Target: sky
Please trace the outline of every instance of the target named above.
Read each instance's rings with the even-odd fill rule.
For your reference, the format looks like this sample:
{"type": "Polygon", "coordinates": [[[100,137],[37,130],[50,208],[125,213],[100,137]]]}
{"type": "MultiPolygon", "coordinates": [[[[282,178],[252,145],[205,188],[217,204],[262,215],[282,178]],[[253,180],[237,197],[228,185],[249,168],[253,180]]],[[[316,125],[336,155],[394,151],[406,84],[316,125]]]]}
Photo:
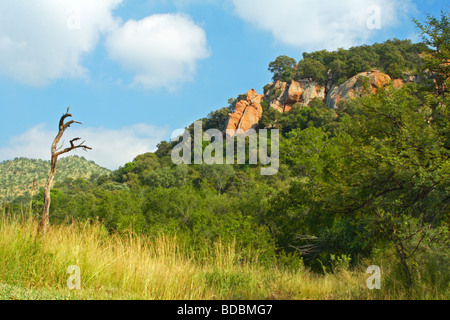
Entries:
{"type": "Polygon", "coordinates": [[[267,65],[281,54],[300,60],[303,52],[329,50],[379,42],[394,38],[421,41],[412,19],[425,20],[427,14],[439,16],[441,10],[449,10],[447,1],[439,0],[192,0],[15,0],[0,2],[0,161],[23,157],[50,160],[50,144],[56,135],[59,120],[69,106],[74,119],[83,125],[72,125],[64,135],[66,146],[73,137],[82,137],[93,150],[88,152],[78,151],[70,154],[81,156],[111,170],[117,169],[141,154],[154,151],[161,140],[170,140],[173,133],[216,110],[228,106],[228,100],[253,88],[262,95],[264,86],[272,80],[267,65]]]}

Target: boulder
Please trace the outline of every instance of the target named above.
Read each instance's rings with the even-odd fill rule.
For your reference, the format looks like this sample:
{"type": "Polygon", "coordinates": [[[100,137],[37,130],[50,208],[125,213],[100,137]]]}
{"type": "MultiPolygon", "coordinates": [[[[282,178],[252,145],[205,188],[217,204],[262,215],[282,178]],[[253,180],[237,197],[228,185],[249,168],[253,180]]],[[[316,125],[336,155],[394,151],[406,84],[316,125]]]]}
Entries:
{"type": "Polygon", "coordinates": [[[264,95],[259,95],[253,88],[246,94],[246,100],[237,101],[234,113],[230,113],[226,130],[227,133],[233,135],[235,134],[236,130],[240,129],[246,132],[250,129],[256,129],[263,112],[261,104],[264,95]]]}
{"type": "Polygon", "coordinates": [[[253,89],[246,94],[246,99],[237,102],[234,112],[229,115],[227,127],[227,133],[234,135],[237,129],[241,129],[245,132],[252,128],[256,129],[263,112],[261,104],[263,99],[270,102],[270,107],[275,109],[282,113],[290,111],[296,103],[305,106],[309,105],[313,99],[318,98],[325,102],[329,108],[337,109],[340,101],[349,99],[371,93],[376,93],[379,89],[392,81],[392,85],[396,88],[401,88],[407,82],[417,80],[412,76],[404,80],[400,79],[392,80],[390,76],[374,69],[368,72],[362,72],[351,78],[338,87],[329,80],[326,86],[320,85],[310,79],[303,79],[299,81],[294,81],[286,82],[278,81],[267,86],[264,95],[260,95],[253,89]]]}
{"type": "Polygon", "coordinates": [[[336,109],[338,108],[338,105],[341,100],[347,100],[369,93],[376,93],[378,89],[382,87],[391,81],[391,77],[390,76],[379,71],[374,69],[368,72],[360,73],[346,81],[346,82],[339,86],[333,85],[326,98],[326,103],[329,108],[336,109]]]}
{"type": "Polygon", "coordinates": [[[272,87],[266,94],[266,99],[271,100],[270,92],[275,92],[279,94],[270,102],[270,107],[275,109],[282,113],[290,111],[295,104],[299,103],[303,106],[307,105],[315,98],[325,99],[325,87],[307,79],[303,79],[297,82],[293,80],[289,83],[279,81],[275,84],[272,87]]]}
{"type": "Polygon", "coordinates": [[[271,101],[270,106],[270,107],[275,109],[282,113],[285,112],[285,101],[284,103],[286,92],[287,84],[288,83],[280,81],[275,82],[277,83],[271,85],[269,91],[264,93],[267,100],[271,101]],[[270,92],[274,92],[276,95],[275,99],[271,97],[272,93],[270,92]]]}
{"type": "Polygon", "coordinates": [[[303,106],[305,106],[309,105],[312,100],[316,98],[318,98],[324,100],[325,98],[325,87],[319,85],[314,82],[310,82],[305,88],[304,93],[303,93],[301,102],[303,106]]]}
{"type": "Polygon", "coordinates": [[[304,91],[305,84],[292,80],[290,85],[287,91],[287,95],[285,99],[285,104],[288,105],[292,105],[298,102],[300,102],[304,91]]]}

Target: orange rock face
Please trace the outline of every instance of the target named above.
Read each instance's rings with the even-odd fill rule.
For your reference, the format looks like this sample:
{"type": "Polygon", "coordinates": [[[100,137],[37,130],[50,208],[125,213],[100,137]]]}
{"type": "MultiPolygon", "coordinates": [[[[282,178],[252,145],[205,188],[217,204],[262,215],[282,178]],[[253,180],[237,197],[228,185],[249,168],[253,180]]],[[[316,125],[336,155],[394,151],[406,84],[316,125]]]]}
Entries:
{"type": "Polygon", "coordinates": [[[279,81],[271,88],[280,94],[272,101],[270,106],[275,109],[282,113],[290,111],[295,104],[299,103],[304,106],[308,105],[311,101],[315,98],[325,99],[325,88],[321,86],[314,82],[311,82],[306,80],[302,80],[299,82],[293,80],[289,83],[279,81]]]}
{"type": "Polygon", "coordinates": [[[274,90],[276,94],[277,93],[278,93],[276,98],[272,100],[270,106],[275,109],[282,113],[290,110],[285,110],[285,94],[288,87],[286,82],[278,81],[272,86],[271,90],[274,90]]]}
{"type": "Polygon", "coordinates": [[[240,129],[246,132],[250,129],[256,129],[259,121],[261,118],[263,110],[262,109],[261,103],[264,96],[259,94],[252,88],[247,94],[247,99],[237,102],[234,113],[230,113],[227,126],[227,133],[233,135],[236,133],[236,130],[240,129]]]}
{"type": "Polygon", "coordinates": [[[291,105],[296,104],[294,103],[300,102],[303,94],[305,85],[300,83],[293,80],[292,81],[287,92],[286,103],[286,104],[291,105]]]}
{"type": "Polygon", "coordinates": [[[228,115],[227,134],[234,135],[239,128],[245,132],[251,129],[256,129],[263,112],[261,103],[264,98],[270,103],[270,107],[275,109],[282,113],[290,111],[296,103],[305,106],[309,105],[313,99],[318,98],[325,102],[329,108],[337,109],[340,101],[349,99],[371,93],[376,93],[379,89],[392,81],[392,85],[396,88],[401,88],[407,82],[412,82],[418,80],[412,76],[404,81],[401,79],[392,80],[390,76],[374,69],[372,71],[360,73],[348,80],[340,86],[330,84],[327,88],[309,80],[305,79],[298,81],[293,80],[289,83],[278,81],[270,85],[266,90],[265,95],[260,95],[253,89],[248,92],[245,99],[237,102],[234,113],[228,115]]]}
{"type": "Polygon", "coordinates": [[[334,86],[328,94],[326,101],[328,107],[333,109],[337,109],[338,105],[341,100],[346,100],[360,96],[366,93],[367,89],[370,90],[370,93],[376,93],[378,89],[382,87],[391,81],[391,77],[377,70],[371,70],[373,71],[360,73],[346,81],[346,82],[339,86],[334,86]]]}

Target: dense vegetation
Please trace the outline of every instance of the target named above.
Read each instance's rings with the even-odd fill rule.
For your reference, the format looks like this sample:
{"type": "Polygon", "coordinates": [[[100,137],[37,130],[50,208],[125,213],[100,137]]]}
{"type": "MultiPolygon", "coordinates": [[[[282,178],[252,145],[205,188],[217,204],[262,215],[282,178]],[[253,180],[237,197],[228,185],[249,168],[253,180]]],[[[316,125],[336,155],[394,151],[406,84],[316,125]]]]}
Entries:
{"type": "MultiPolygon", "coordinates": [[[[36,241],[37,222],[32,220],[0,219],[0,300],[5,299],[21,300],[26,299],[128,299],[183,300],[196,299],[200,300],[231,299],[263,300],[284,299],[382,299],[407,299],[412,297],[420,299],[446,299],[445,291],[427,281],[421,281],[413,296],[402,288],[401,279],[396,278],[386,256],[383,261],[383,290],[369,290],[364,287],[368,277],[365,265],[349,270],[345,262],[335,261],[331,270],[323,275],[312,272],[300,263],[293,267],[267,267],[257,263],[259,252],[252,252],[253,262],[245,259],[236,243],[216,242],[214,246],[204,246],[202,252],[192,252],[187,244],[181,239],[162,235],[151,239],[131,233],[124,235],[107,233],[101,224],[77,223],[50,227],[44,241],[36,241]],[[68,278],[67,267],[75,264],[81,269],[81,290],[68,290],[66,286],[68,278]]],[[[439,272],[439,265],[434,270],[439,272]]]]}
{"type": "Polygon", "coordinates": [[[292,58],[285,56],[281,56],[269,64],[269,69],[273,74],[273,81],[281,80],[287,82],[306,78],[310,78],[320,84],[324,85],[329,80],[339,85],[360,72],[367,71],[374,68],[388,74],[393,78],[404,78],[411,75],[416,75],[420,73],[422,62],[421,54],[430,52],[429,47],[424,43],[413,44],[410,40],[403,40],[393,39],[382,43],[353,47],[347,50],[341,49],[331,52],[324,50],[311,53],[303,53],[303,58],[298,63],[292,58]]]}
{"type": "MultiPolygon", "coordinates": [[[[328,69],[338,83],[358,73],[376,67],[395,77],[413,73],[422,75],[425,80],[418,83],[409,83],[399,90],[389,85],[376,93],[343,103],[338,110],[329,110],[322,101],[316,99],[307,107],[296,106],[292,111],[282,114],[268,108],[267,102],[263,103],[264,115],[260,122],[261,129],[275,122],[281,130],[279,174],[273,176],[260,176],[259,165],[174,165],[169,157],[175,142],[161,142],[156,152],[144,154],[109,175],[98,177],[59,180],[52,191],[51,220],[54,224],[74,219],[80,221],[100,221],[110,233],[125,233],[130,230],[154,240],[163,235],[175,236],[183,242],[185,251],[198,255],[218,243],[235,244],[239,253],[234,259],[272,268],[281,266],[293,269],[305,266],[316,272],[327,273],[339,267],[346,269],[360,268],[363,263],[379,264],[393,269],[392,273],[410,290],[432,290],[448,297],[450,276],[449,270],[450,160],[449,70],[450,50],[448,13],[443,13],[441,19],[429,17],[424,24],[418,24],[424,39],[423,43],[395,40],[379,44],[329,52],[323,51],[305,54],[299,64],[289,57],[280,57],[268,67],[274,72],[274,80],[310,77],[319,82],[328,80],[328,69]],[[397,257],[395,265],[386,256],[397,257]]],[[[213,128],[223,129],[229,111],[237,100],[231,98],[230,106],[209,114],[203,121],[204,129],[213,128]]],[[[33,212],[41,212],[43,196],[42,190],[33,200],[33,212]]],[[[385,285],[398,286],[398,281],[385,285]]]]}
{"type": "MultiPolygon", "coordinates": [[[[50,162],[38,159],[16,158],[17,159],[1,162],[0,165],[0,201],[19,203],[29,203],[32,196],[36,194],[45,183],[50,169],[50,162]]],[[[109,174],[110,171],[97,165],[92,161],[87,161],[84,157],[73,156],[62,158],[58,165],[58,169],[55,181],[62,181],[73,178],[82,178],[87,179],[109,174]]]]}

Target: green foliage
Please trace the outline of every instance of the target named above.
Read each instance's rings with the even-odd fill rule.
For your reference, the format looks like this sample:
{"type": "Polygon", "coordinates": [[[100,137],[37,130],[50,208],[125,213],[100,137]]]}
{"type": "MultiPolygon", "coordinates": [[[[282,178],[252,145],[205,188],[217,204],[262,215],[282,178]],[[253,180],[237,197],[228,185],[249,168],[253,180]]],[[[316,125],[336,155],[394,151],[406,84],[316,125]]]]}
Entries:
{"type": "MultiPolygon", "coordinates": [[[[0,201],[15,201],[19,203],[25,203],[30,201],[32,194],[36,195],[45,184],[47,180],[50,169],[50,162],[48,161],[23,158],[16,158],[16,159],[0,163],[0,201]]],[[[58,161],[58,169],[54,179],[55,182],[61,182],[69,178],[97,178],[103,175],[109,175],[110,171],[97,165],[92,161],[88,161],[83,157],[72,156],[63,158],[58,161]]]]}
{"type": "Polygon", "coordinates": [[[333,254],[331,254],[330,258],[332,265],[332,270],[335,272],[343,271],[344,270],[348,270],[350,265],[351,259],[352,258],[348,255],[337,256],[333,254]]]}
{"type": "MultiPolygon", "coordinates": [[[[429,42],[414,44],[409,40],[401,40],[395,39],[380,43],[376,43],[370,46],[366,45],[351,48],[347,50],[341,49],[330,52],[325,50],[308,53],[303,53],[303,59],[295,66],[295,60],[286,56],[281,56],[269,64],[269,70],[274,74],[273,81],[279,80],[288,82],[293,79],[298,80],[305,78],[310,78],[320,84],[324,85],[330,79],[335,84],[339,85],[359,73],[377,69],[388,74],[393,78],[403,78],[409,74],[416,74],[422,71],[424,66],[423,59],[421,54],[425,52],[432,52],[427,48],[427,44],[431,47],[438,45],[443,46],[435,42],[429,42]]],[[[440,21],[432,20],[434,30],[423,29],[424,36],[439,33],[442,40],[446,38],[442,35],[448,34],[448,21],[448,17],[444,16],[440,21]]],[[[436,59],[434,64],[426,64],[432,70],[436,69],[436,59]]]]}
{"type": "Polygon", "coordinates": [[[337,59],[330,63],[330,68],[332,76],[333,74],[333,79],[332,79],[338,86],[344,83],[347,79],[346,74],[347,76],[346,68],[347,70],[347,66],[345,62],[339,59],[337,59]]]}
{"type": "MultiPolygon", "coordinates": [[[[450,171],[450,122],[448,88],[448,68],[440,62],[448,58],[448,17],[444,14],[440,20],[429,17],[424,25],[418,24],[426,43],[418,44],[394,39],[383,43],[329,52],[325,50],[303,54],[303,58],[297,65],[294,59],[282,55],[268,66],[275,80],[289,81],[308,77],[321,84],[339,84],[358,73],[375,67],[397,79],[413,75],[437,79],[438,89],[423,82],[406,84],[401,90],[388,86],[374,94],[343,102],[338,110],[328,109],[323,100],[316,98],[307,106],[296,104],[290,112],[281,113],[270,107],[268,102],[281,94],[272,86],[265,86],[265,95],[270,99],[262,102],[263,113],[259,128],[280,128],[280,170],[277,176],[260,176],[259,165],[173,165],[170,155],[175,142],[160,142],[157,152],[140,155],[108,176],[96,171],[91,178],[79,174],[58,179],[52,191],[51,222],[55,224],[72,220],[99,221],[111,232],[123,233],[130,230],[153,237],[163,234],[174,236],[184,242],[186,251],[209,252],[217,242],[238,243],[239,253],[232,261],[252,261],[251,252],[258,252],[258,262],[271,267],[280,266],[302,270],[307,267],[320,272],[344,274],[357,268],[363,262],[394,254],[399,263],[390,274],[386,286],[397,289],[398,282],[407,283],[427,281],[443,292],[450,273],[441,265],[448,264],[450,171]]],[[[203,275],[208,283],[222,287],[228,292],[236,292],[248,284],[238,274],[222,270],[210,270],[203,275]]],[[[235,99],[230,99],[228,107],[212,112],[202,120],[204,130],[225,128],[228,115],[245,95],[240,95],[235,99]]],[[[22,177],[40,177],[35,170],[4,162],[1,182],[7,187],[22,177]]],[[[34,197],[32,207],[35,213],[40,211],[43,204],[43,192],[25,194],[28,200],[34,197]]],[[[358,79],[360,86],[370,93],[367,78],[358,79]]],[[[3,207],[5,212],[19,210],[18,204],[3,207]]],[[[62,161],[58,172],[64,172],[62,161]]],[[[202,148],[208,147],[209,142],[204,142],[202,148]]],[[[192,133],[193,124],[187,129],[192,133]]]]}
{"type": "Polygon", "coordinates": [[[291,80],[295,73],[295,69],[296,63],[295,59],[289,57],[284,55],[277,57],[275,61],[271,62],[268,69],[273,75],[273,82],[280,81],[278,80],[287,82],[291,80]]]}
{"type": "MultiPolygon", "coordinates": [[[[226,128],[228,117],[230,113],[234,112],[235,105],[239,101],[247,98],[245,94],[237,96],[239,97],[235,99],[229,99],[229,107],[222,108],[218,110],[209,113],[207,117],[199,120],[202,121],[202,127],[204,131],[211,129],[217,129],[223,132],[226,128]]],[[[193,132],[193,123],[189,128],[189,132],[193,132]]]]}
{"type": "Polygon", "coordinates": [[[328,77],[327,73],[327,69],[323,63],[317,60],[310,58],[304,58],[299,62],[298,66],[298,70],[299,74],[296,79],[310,78],[322,85],[327,81],[328,77]]]}
{"type": "Polygon", "coordinates": [[[144,176],[143,180],[143,184],[149,186],[153,188],[161,187],[166,188],[176,187],[180,187],[186,184],[186,180],[188,175],[188,169],[186,165],[177,166],[173,169],[169,167],[163,167],[159,169],[150,172],[144,176]]]}
{"type": "Polygon", "coordinates": [[[422,38],[425,44],[431,49],[424,57],[425,62],[423,67],[433,73],[436,82],[438,94],[441,95],[448,93],[450,82],[449,84],[450,72],[450,23],[449,19],[450,15],[450,11],[443,12],[442,10],[440,19],[432,16],[428,15],[426,20],[423,24],[415,20],[416,24],[420,30],[422,38]]]}
{"type": "MultiPolygon", "coordinates": [[[[449,150],[445,146],[446,140],[430,122],[429,106],[419,99],[407,87],[401,90],[386,89],[379,92],[377,96],[369,96],[353,101],[354,110],[360,109],[358,113],[343,115],[339,135],[330,138],[320,129],[293,130],[288,136],[289,141],[285,142],[285,158],[304,179],[292,184],[289,194],[275,203],[289,203],[282,213],[288,216],[308,212],[300,232],[319,235],[318,243],[313,246],[320,252],[357,255],[370,253],[370,248],[379,241],[390,242],[396,249],[398,258],[408,274],[407,261],[415,252],[428,232],[448,219],[449,211],[447,207],[450,184],[449,150]],[[355,226],[342,233],[346,229],[336,228],[347,220],[347,226],[355,226]]],[[[446,130],[450,130],[447,120],[446,130]]]]}
{"type": "Polygon", "coordinates": [[[280,129],[281,133],[286,136],[287,134],[295,129],[305,129],[309,127],[323,127],[328,130],[332,131],[334,126],[336,126],[335,122],[336,112],[326,106],[325,102],[315,97],[308,106],[303,106],[299,104],[294,105],[292,110],[283,114],[272,108],[264,109],[263,115],[259,123],[259,128],[268,128],[275,127],[280,129]]]}
{"type": "Polygon", "coordinates": [[[211,165],[203,164],[200,167],[200,173],[202,178],[207,181],[221,194],[227,186],[229,184],[235,173],[234,168],[230,165],[223,165],[215,164],[211,165]]]}
{"type": "Polygon", "coordinates": [[[238,102],[242,100],[246,100],[247,98],[247,94],[239,94],[237,98],[232,98],[228,99],[229,106],[228,108],[230,113],[233,113],[235,111],[235,107],[237,103],[238,102]]]}
{"type": "Polygon", "coordinates": [[[169,157],[172,149],[172,145],[166,141],[161,141],[157,146],[157,150],[155,153],[159,158],[168,157],[169,157]]]}

